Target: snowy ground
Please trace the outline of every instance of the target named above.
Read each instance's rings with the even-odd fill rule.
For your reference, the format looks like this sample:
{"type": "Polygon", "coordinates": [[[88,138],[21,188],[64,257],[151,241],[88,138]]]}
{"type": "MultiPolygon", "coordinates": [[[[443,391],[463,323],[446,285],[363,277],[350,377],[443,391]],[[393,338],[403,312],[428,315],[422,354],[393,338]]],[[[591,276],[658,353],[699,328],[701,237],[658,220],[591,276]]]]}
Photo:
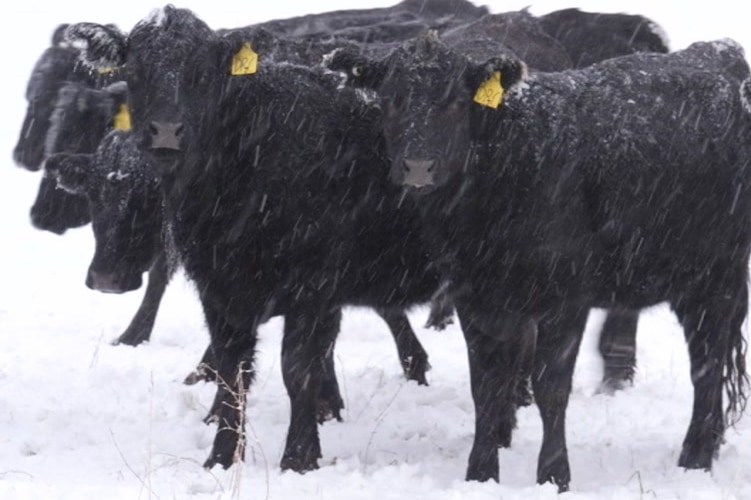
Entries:
{"type": "MultiPolygon", "coordinates": [[[[0,171],[0,225],[4,235],[0,250],[0,499],[301,499],[557,499],[554,487],[535,485],[536,458],[542,433],[536,408],[522,409],[512,449],[500,451],[501,483],[467,483],[462,480],[472,440],[473,418],[465,350],[459,328],[438,332],[417,329],[431,357],[430,387],[421,387],[403,380],[392,341],[383,322],[366,309],[347,310],[337,350],[338,375],[345,399],[345,422],[324,424],[321,431],[323,454],[320,470],[304,475],[280,472],[278,466],[288,419],[288,405],[279,369],[281,320],[273,320],[261,330],[257,382],[250,395],[248,409],[250,441],[246,464],[227,471],[202,469],[216,428],[201,423],[214,394],[212,385],[184,386],[180,381],[194,367],[208,339],[191,285],[179,275],[168,289],[151,344],[135,348],[108,345],[128,323],[141,298],[141,291],[122,296],[103,295],[84,288],[83,279],[94,244],[88,226],[59,237],[32,229],[27,217],[39,177],[12,166],[11,156],[25,108],[23,91],[32,66],[57,23],[84,20],[117,23],[126,30],[158,4],[144,0],[130,0],[115,9],[113,2],[71,0],[42,8],[29,1],[6,13],[0,35],[3,67],[0,146],[8,163],[0,171]]],[[[642,314],[638,337],[639,368],[634,387],[613,397],[594,394],[602,366],[594,353],[599,315],[593,314],[577,368],[568,416],[568,444],[573,476],[572,490],[561,499],[751,499],[751,420],[748,416],[730,432],[712,474],[680,470],[676,465],[691,406],[691,391],[683,337],[672,315],[659,306],[642,314]]],[[[581,8],[646,13],[664,25],[677,49],[694,40],[733,36],[751,51],[751,32],[747,27],[751,6],[717,0],[710,5],[639,1],[613,2],[579,1],[581,8]]],[[[226,27],[305,12],[294,1],[276,5],[217,7],[217,3],[195,0],[177,5],[191,7],[214,27],[226,27]]],[[[316,11],[355,6],[390,5],[393,1],[316,1],[316,11]]],[[[525,6],[528,1],[495,1],[490,7],[497,12],[525,6]]],[[[572,5],[548,1],[531,5],[535,14],[572,5]]],[[[425,322],[426,311],[417,309],[411,317],[416,328],[425,322]]]]}

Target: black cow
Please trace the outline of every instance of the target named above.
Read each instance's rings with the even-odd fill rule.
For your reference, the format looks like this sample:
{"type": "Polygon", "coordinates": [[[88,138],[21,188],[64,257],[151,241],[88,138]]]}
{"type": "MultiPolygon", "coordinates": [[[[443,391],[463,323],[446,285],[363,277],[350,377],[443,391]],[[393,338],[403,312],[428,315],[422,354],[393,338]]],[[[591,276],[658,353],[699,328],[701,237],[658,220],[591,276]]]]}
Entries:
{"type": "Polygon", "coordinates": [[[368,43],[373,42],[403,41],[426,29],[444,29],[479,18],[488,13],[487,7],[477,6],[466,0],[405,0],[393,6],[381,8],[341,10],[269,21],[257,25],[278,35],[295,38],[316,37],[333,37],[368,43]]]}
{"type": "MultiPolygon", "coordinates": [[[[113,82],[119,77],[112,67],[102,67],[94,71],[79,62],[80,51],[62,37],[66,25],[61,25],[54,33],[51,46],[41,57],[29,81],[29,108],[15,153],[17,158],[35,158],[24,163],[27,168],[37,169],[45,155],[63,152],[82,154],[93,153],[99,142],[120,118],[125,86],[113,82]],[[102,89],[105,84],[113,85],[102,89]]],[[[56,180],[44,176],[41,181],[37,196],[31,210],[31,220],[35,227],[62,235],[67,229],[86,225],[91,219],[86,196],[56,188],[56,180]]],[[[268,40],[268,58],[304,64],[317,64],[326,53],[343,46],[362,48],[361,44],[350,43],[343,34],[314,40],[278,39],[265,29],[256,25],[241,29],[224,30],[224,34],[268,40]]],[[[140,307],[130,324],[114,343],[133,345],[149,340],[161,300],[170,276],[164,258],[155,258],[149,272],[149,284],[140,307]]],[[[429,368],[426,353],[408,325],[405,315],[383,311],[383,316],[396,338],[401,362],[407,377],[426,385],[425,371],[429,368]]],[[[136,270],[114,262],[102,266],[92,265],[87,276],[87,286],[116,294],[132,290],[136,282],[140,287],[141,277],[131,275],[136,270]],[[113,274],[116,265],[120,269],[113,274]]],[[[371,44],[366,53],[384,54],[389,46],[384,44],[371,44]]],[[[378,35],[357,35],[378,40],[378,35]]],[[[355,38],[355,27],[346,34],[355,38]]],[[[115,25],[107,25],[108,30],[116,30],[115,25]]]]}
{"type": "MultiPolygon", "coordinates": [[[[45,157],[58,152],[77,153],[92,153],[105,134],[113,128],[115,118],[119,115],[117,106],[124,101],[124,93],[117,99],[120,103],[114,103],[110,95],[117,94],[90,88],[88,82],[67,82],[57,91],[57,98],[47,117],[47,132],[44,138],[36,138],[43,141],[45,157]]],[[[84,197],[56,188],[55,180],[44,176],[41,181],[36,198],[30,210],[32,223],[36,228],[62,235],[66,230],[82,226],[90,222],[89,207],[84,197]]],[[[54,79],[55,75],[46,75],[47,80],[54,79]]]]}
{"type": "MultiPolygon", "coordinates": [[[[91,88],[87,84],[70,82],[64,85],[58,92],[57,100],[48,121],[50,125],[45,142],[46,154],[92,154],[105,134],[115,128],[129,129],[129,115],[125,101],[127,88],[122,82],[114,83],[101,89],[91,88]]],[[[136,345],[149,340],[161,301],[172,272],[163,256],[153,256],[136,276],[125,260],[107,258],[112,249],[97,249],[94,261],[87,274],[86,283],[89,288],[112,293],[121,293],[139,288],[142,282],[141,273],[149,271],[148,283],[142,302],[128,326],[115,342],[127,345],[136,345]]],[[[69,200],[75,200],[83,206],[86,215],[85,224],[91,220],[91,212],[97,213],[102,209],[101,204],[90,207],[89,199],[80,191],[58,189],[56,179],[47,175],[46,168],[39,194],[31,213],[56,210],[55,202],[63,195],[69,200]]],[[[123,241],[123,251],[133,252],[136,245],[132,242],[123,241]]],[[[61,221],[65,230],[70,227],[70,218],[61,221]]],[[[133,230],[142,228],[137,223],[133,230]]],[[[103,230],[112,230],[104,226],[103,230]]]]}
{"type": "MultiPolygon", "coordinates": [[[[406,0],[389,8],[343,10],[270,21],[254,25],[252,29],[263,29],[294,38],[296,42],[288,41],[276,59],[303,63],[319,59],[325,53],[344,45],[349,41],[387,43],[408,39],[427,28],[448,28],[479,17],[488,12],[485,7],[477,7],[465,0],[436,0],[422,1],[406,0]]],[[[63,39],[63,33],[68,24],[61,24],[53,32],[50,46],[36,63],[28,84],[26,95],[28,106],[14,154],[15,162],[30,170],[39,170],[45,155],[45,139],[59,89],[67,83],[78,83],[90,88],[100,88],[115,81],[117,77],[106,67],[94,72],[78,62],[79,50],[63,39]]],[[[68,229],[82,226],[90,221],[84,198],[54,188],[54,181],[43,178],[30,213],[32,224],[40,229],[62,234],[68,229]]],[[[69,146],[62,150],[47,152],[93,153],[98,142],[108,130],[77,128],[70,132],[76,139],[90,142],[93,146],[73,151],[69,146]]],[[[109,29],[116,30],[115,25],[108,25],[109,29]]]]}
{"type": "MultiPolygon", "coordinates": [[[[442,39],[456,49],[470,56],[487,55],[492,44],[476,35],[482,33],[494,40],[501,41],[526,63],[530,70],[553,71],[574,68],[582,68],[610,58],[641,52],[668,53],[669,49],[667,38],[663,29],[655,21],[639,15],[592,13],[571,8],[552,12],[536,18],[525,10],[486,16],[474,22],[454,28],[443,33],[442,39]],[[540,29],[557,41],[569,57],[565,59],[551,44],[529,43],[530,36],[540,29]]],[[[599,350],[604,362],[602,380],[598,391],[610,394],[633,383],[636,361],[636,336],[639,312],[625,309],[614,309],[607,312],[600,334],[599,350]]]]}
{"type": "Polygon", "coordinates": [[[315,468],[320,449],[316,424],[316,397],[325,375],[325,358],[337,335],[342,305],[351,304],[401,311],[414,304],[428,301],[439,280],[424,252],[416,215],[396,189],[388,183],[372,109],[361,100],[359,92],[342,91],[335,100],[330,97],[340,82],[329,74],[289,64],[263,64],[264,46],[232,36],[222,37],[188,11],[168,6],[151,18],[138,23],[127,37],[88,23],[69,27],[67,37],[88,44],[83,53],[90,63],[121,65],[128,85],[134,135],[158,167],[168,219],[181,262],[197,286],[211,336],[211,345],[220,387],[210,413],[220,424],[207,465],[230,466],[242,452],[244,415],[238,405],[251,381],[257,326],[277,313],[285,316],[282,364],[284,379],[291,401],[291,422],[281,467],[301,471],[315,468]],[[251,50],[262,56],[259,64],[251,50]]]}
{"type": "MultiPolygon", "coordinates": [[[[669,44],[664,29],[655,21],[640,15],[585,12],[575,8],[569,8],[548,13],[537,18],[541,28],[561,43],[570,56],[575,68],[583,68],[595,63],[611,58],[641,52],[669,53],[669,44]]],[[[604,361],[603,378],[600,387],[601,392],[611,393],[633,383],[636,360],[636,333],[638,321],[638,311],[624,310],[608,310],[600,335],[599,349],[604,361]]]]}
{"type": "MultiPolygon", "coordinates": [[[[98,148],[98,160],[91,154],[71,154],[89,148],[76,146],[77,141],[89,141],[99,136],[98,131],[129,128],[129,115],[125,101],[127,89],[123,81],[100,90],[69,84],[61,90],[48,139],[48,150],[61,152],[50,156],[56,158],[52,166],[45,164],[45,175],[54,184],[60,180],[59,165],[62,158],[70,157],[67,177],[62,181],[63,191],[82,198],[91,214],[96,242],[96,249],[86,277],[86,284],[89,288],[109,293],[123,293],[141,288],[143,273],[149,272],[148,286],[143,301],[129,327],[115,342],[134,346],[149,339],[163,294],[178,260],[169,256],[169,239],[163,229],[163,218],[161,210],[161,194],[144,183],[145,171],[148,158],[113,137],[98,148]],[[65,151],[65,145],[75,145],[69,153],[65,151]]],[[[427,386],[426,372],[430,369],[427,354],[414,333],[403,311],[384,309],[376,311],[387,324],[395,340],[400,361],[406,377],[427,386]]],[[[185,380],[189,383],[212,378],[210,357],[205,356],[197,371],[185,380]]],[[[267,39],[276,54],[293,55],[283,47],[297,46],[267,39]]],[[[432,320],[437,326],[449,322],[452,309],[436,316],[432,320]]],[[[271,35],[261,30],[264,41],[271,35]]]]}
{"type": "MultiPolygon", "coordinates": [[[[18,165],[33,171],[39,170],[45,157],[45,143],[50,124],[50,119],[57,100],[58,91],[68,82],[74,82],[93,87],[103,85],[110,81],[111,74],[93,72],[79,61],[79,51],[64,40],[63,34],[68,25],[62,23],[53,32],[50,47],[46,49],[34,66],[26,89],[27,109],[13,156],[18,165]]],[[[53,180],[42,178],[36,199],[30,211],[31,223],[37,228],[59,234],[63,233],[68,229],[84,225],[89,222],[88,209],[83,199],[55,189],[53,180]]],[[[93,152],[95,145],[85,152],[93,152]]]]}
{"type": "MultiPolygon", "coordinates": [[[[164,291],[172,273],[172,269],[164,255],[164,245],[142,247],[133,241],[150,241],[161,233],[153,229],[161,227],[161,213],[150,211],[138,214],[138,203],[145,198],[137,198],[127,206],[116,207],[130,212],[119,215],[126,224],[118,229],[110,206],[109,214],[100,203],[91,209],[102,225],[93,229],[97,237],[97,250],[87,274],[86,283],[90,288],[111,293],[124,293],[141,287],[141,274],[149,272],[148,286],[142,304],[127,330],[115,342],[135,346],[149,339],[164,291]],[[132,224],[127,221],[147,217],[151,218],[148,224],[132,224]],[[150,235],[142,235],[143,231],[151,231],[150,235]]],[[[85,153],[94,150],[104,134],[113,128],[129,127],[129,123],[119,125],[127,91],[125,82],[118,82],[103,89],[91,89],[79,84],[69,84],[60,89],[57,105],[50,120],[51,126],[47,139],[47,152],[85,153]]],[[[313,45],[306,41],[279,38],[263,28],[251,26],[246,28],[219,31],[223,37],[241,40],[254,40],[254,44],[266,48],[263,59],[310,65],[318,64],[326,53],[336,48],[355,46],[368,54],[384,54],[388,44],[374,43],[366,46],[333,39],[313,45]]],[[[376,311],[387,324],[395,340],[400,362],[406,377],[427,386],[426,372],[430,369],[427,353],[414,333],[404,312],[391,309],[380,309],[376,311]]],[[[93,195],[106,197],[108,193],[84,193],[82,189],[56,190],[85,201],[93,195]]],[[[433,316],[427,324],[440,327],[450,322],[451,309],[433,316]]],[[[199,379],[211,379],[210,371],[200,370],[186,380],[192,383],[199,379]]],[[[203,364],[211,365],[210,359],[205,355],[203,364]]]]}
{"type": "MultiPolygon", "coordinates": [[[[523,60],[531,70],[554,71],[574,68],[574,64],[565,47],[541,26],[540,20],[525,10],[496,14],[488,14],[474,21],[446,30],[442,35],[442,39],[456,50],[470,57],[481,59],[495,53],[508,53],[523,60]]],[[[600,333],[599,351],[604,361],[603,375],[599,391],[609,394],[632,384],[635,370],[636,358],[636,336],[639,312],[623,309],[613,309],[608,311],[600,333]]],[[[598,24],[600,17],[584,17],[582,26],[578,32],[581,39],[587,42],[587,29],[593,30],[588,39],[596,39],[607,48],[597,53],[601,56],[626,55],[638,50],[646,50],[643,44],[638,44],[642,37],[637,37],[633,45],[624,44],[620,31],[615,31],[608,38],[608,29],[613,22],[613,15],[602,15],[603,22],[598,24]]],[[[357,56],[351,52],[363,51],[357,47],[348,46],[326,59],[326,65],[330,68],[348,73],[354,68],[362,68],[356,62],[357,56]]],[[[531,398],[524,387],[519,387],[521,403],[531,398]]],[[[655,52],[667,52],[667,47],[656,47],[655,52]]],[[[355,81],[363,76],[348,74],[349,78],[355,81]]],[[[434,308],[442,303],[437,299],[433,301],[434,308]]],[[[626,16],[625,23],[630,23],[632,16],[626,16]]],[[[453,302],[447,299],[448,306],[453,307],[453,302]]],[[[371,53],[368,57],[379,57],[371,53]]]]}
{"type": "MultiPolygon", "coordinates": [[[[120,121],[120,106],[125,102],[124,86],[113,84],[117,77],[110,67],[94,71],[79,61],[80,51],[64,39],[63,34],[68,25],[64,24],[58,27],[53,34],[50,46],[37,62],[28,83],[27,93],[28,107],[14,155],[16,162],[30,170],[38,170],[47,155],[58,152],[75,153],[93,153],[102,137],[120,121]]],[[[32,223],[36,228],[62,234],[68,229],[85,225],[91,220],[88,202],[84,196],[58,189],[56,180],[45,175],[41,180],[36,199],[30,210],[32,223]]],[[[149,283],[142,303],[125,331],[119,337],[115,343],[134,345],[149,339],[163,293],[169,278],[166,262],[158,259],[149,274],[149,283]]],[[[86,281],[92,286],[90,274],[86,281]]]]}
{"type": "Polygon", "coordinates": [[[523,60],[532,69],[542,71],[555,71],[573,68],[573,63],[569,54],[563,45],[543,30],[538,19],[526,10],[520,10],[486,15],[474,21],[440,32],[442,39],[456,50],[470,57],[481,57],[489,53],[508,52],[523,60]]]}
{"type": "MultiPolygon", "coordinates": [[[[740,328],[748,311],[748,259],[751,246],[751,82],[742,49],[731,40],[698,44],[671,54],[640,54],[612,59],[585,69],[535,74],[525,79],[525,65],[506,55],[483,61],[469,60],[432,34],[407,44],[382,61],[359,61],[355,83],[378,91],[383,108],[383,129],[391,162],[390,180],[405,187],[419,205],[433,256],[449,268],[449,286],[468,344],[477,429],[466,476],[470,480],[498,479],[497,416],[510,403],[514,379],[505,375],[522,356],[525,345],[537,334],[533,387],[543,423],[543,438],[536,479],[568,489],[570,475],[565,440],[565,415],[574,364],[589,307],[640,309],[666,300],[684,328],[690,356],[695,405],[678,464],[690,469],[710,469],[726,428],[745,408],[748,379],[745,368],[746,343],[740,328]],[[728,400],[723,416],[723,388],[728,400]]],[[[501,433],[511,431],[501,422],[501,433]]]]}
{"type": "Polygon", "coordinates": [[[576,68],[582,68],[610,58],[641,52],[667,53],[669,49],[667,37],[662,27],[651,19],[638,15],[585,12],[575,8],[569,8],[538,16],[540,26],[563,45],[571,57],[576,68]]]}

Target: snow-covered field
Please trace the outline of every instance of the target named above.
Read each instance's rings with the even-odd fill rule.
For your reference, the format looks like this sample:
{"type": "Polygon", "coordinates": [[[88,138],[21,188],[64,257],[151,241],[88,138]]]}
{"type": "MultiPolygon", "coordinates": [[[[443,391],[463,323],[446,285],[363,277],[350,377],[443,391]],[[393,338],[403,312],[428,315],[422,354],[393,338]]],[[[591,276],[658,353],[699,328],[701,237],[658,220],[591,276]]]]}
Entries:
{"type": "MultiPolygon", "coordinates": [[[[458,326],[443,332],[416,330],[431,357],[428,388],[403,380],[392,339],[382,321],[367,309],[347,310],[336,352],[338,374],[346,404],[343,423],[326,423],[321,429],[323,452],[320,470],[303,475],[278,471],[288,418],[288,402],[280,376],[280,319],[271,320],[261,331],[257,381],[248,399],[249,443],[246,462],[227,471],[202,469],[216,428],[201,423],[213,396],[213,385],[184,386],[181,379],[195,366],[208,339],[192,286],[180,275],[169,286],[150,344],[134,348],[109,345],[127,324],[141,299],[141,291],[117,297],[87,290],[82,281],[94,246],[89,226],[59,237],[32,229],[27,216],[40,177],[12,166],[11,154],[25,109],[24,90],[32,65],[48,43],[51,31],[60,22],[90,21],[115,22],[126,30],[159,4],[149,0],[114,2],[69,0],[57,3],[18,3],[5,11],[0,50],[3,69],[0,144],[7,163],[0,171],[0,416],[0,499],[380,499],[557,499],[555,487],[535,485],[536,456],[542,435],[536,407],[521,409],[512,449],[500,451],[501,483],[465,483],[463,479],[474,423],[464,343],[458,326]]],[[[730,431],[712,473],[683,470],[676,465],[692,402],[687,359],[682,334],[672,315],[662,306],[643,313],[638,334],[638,371],[634,387],[612,397],[594,394],[601,368],[595,349],[599,315],[593,313],[577,367],[568,416],[568,444],[573,476],[572,491],[559,497],[570,499],[751,499],[751,415],[730,431]]],[[[639,0],[611,2],[579,1],[575,4],[547,1],[530,4],[534,14],[574,5],[587,9],[645,13],[664,25],[675,49],[694,41],[731,36],[751,50],[750,7],[742,2],[680,3],[639,0]]],[[[339,8],[390,5],[390,0],[320,0],[311,8],[307,2],[245,2],[238,4],[192,0],[177,5],[193,9],[214,27],[231,27],[271,18],[339,8]]],[[[527,6],[528,1],[496,0],[488,5],[496,12],[527,6]]],[[[426,310],[415,310],[411,317],[416,328],[425,322],[426,310]]]]}

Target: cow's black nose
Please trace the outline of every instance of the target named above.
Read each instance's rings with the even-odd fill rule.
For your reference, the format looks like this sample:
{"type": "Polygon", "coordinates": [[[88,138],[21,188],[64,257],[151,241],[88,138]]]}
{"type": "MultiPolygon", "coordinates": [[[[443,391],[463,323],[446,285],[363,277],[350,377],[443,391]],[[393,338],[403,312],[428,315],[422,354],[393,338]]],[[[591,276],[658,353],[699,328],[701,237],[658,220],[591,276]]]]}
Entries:
{"type": "Polygon", "coordinates": [[[149,126],[149,130],[151,138],[151,149],[163,149],[180,150],[180,140],[183,134],[184,127],[182,123],[176,122],[168,122],[152,121],[149,126]]]}
{"type": "Polygon", "coordinates": [[[403,159],[404,177],[403,184],[408,186],[417,187],[423,187],[432,186],[436,183],[434,178],[436,161],[432,159],[403,159]]]}

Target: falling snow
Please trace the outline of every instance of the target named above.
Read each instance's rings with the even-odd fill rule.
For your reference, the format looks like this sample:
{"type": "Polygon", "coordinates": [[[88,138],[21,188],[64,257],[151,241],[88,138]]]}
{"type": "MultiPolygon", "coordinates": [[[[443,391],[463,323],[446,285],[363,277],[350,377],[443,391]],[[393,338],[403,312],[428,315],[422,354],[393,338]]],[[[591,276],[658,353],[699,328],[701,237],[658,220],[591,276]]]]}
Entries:
{"type": "MultiPolygon", "coordinates": [[[[141,299],[141,291],[119,296],[100,294],[84,287],[85,273],[94,248],[90,227],[71,230],[62,237],[32,229],[27,217],[41,173],[29,173],[12,165],[11,154],[25,110],[24,92],[28,76],[58,22],[113,22],[127,30],[160,4],[133,0],[115,9],[111,3],[74,0],[41,8],[31,2],[15,6],[3,29],[4,117],[0,133],[7,164],[0,171],[0,201],[4,234],[0,262],[0,438],[0,499],[264,499],[538,499],[638,499],[751,500],[751,420],[748,415],[728,433],[713,472],[683,471],[676,466],[692,403],[687,353],[675,318],[662,306],[642,313],[637,340],[638,367],[634,386],[612,397],[596,393],[602,366],[595,352],[601,313],[592,313],[578,362],[567,420],[573,491],[559,497],[552,485],[535,485],[535,469],[542,428],[535,406],[521,410],[511,449],[500,451],[501,483],[464,483],[467,456],[472,444],[474,420],[465,349],[457,322],[440,332],[422,329],[429,311],[417,308],[410,319],[430,356],[429,388],[405,381],[386,325],[369,309],[347,309],[336,351],[338,376],[345,401],[344,422],[325,424],[321,429],[322,457],[319,470],[303,475],[278,471],[290,411],[280,371],[281,318],[272,319],[261,329],[256,380],[248,399],[248,447],[246,462],[227,471],[202,469],[216,429],[201,422],[213,400],[213,385],[183,386],[182,381],[198,361],[208,338],[194,289],[179,275],[167,291],[151,343],[134,348],[109,345],[126,326],[141,299]]],[[[664,26],[674,50],[696,41],[729,37],[751,48],[751,32],[746,28],[751,8],[740,3],[721,0],[707,4],[635,1],[608,2],[607,10],[646,14],[664,26]]],[[[298,2],[232,5],[190,0],[178,6],[191,8],[215,28],[305,13],[298,2]]],[[[550,0],[540,2],[488,0],[493,12],[529,6],[534,14],[574,5],[590,10],[603,9],[602,2],[582,0],[571,4],[550,0]]],[[[315,3],[318,10],[352,8],[354,1],[326,0],[315,3]]],[[[362,0],[357,7],[391,5],[389,0],[362,0]]]]}

